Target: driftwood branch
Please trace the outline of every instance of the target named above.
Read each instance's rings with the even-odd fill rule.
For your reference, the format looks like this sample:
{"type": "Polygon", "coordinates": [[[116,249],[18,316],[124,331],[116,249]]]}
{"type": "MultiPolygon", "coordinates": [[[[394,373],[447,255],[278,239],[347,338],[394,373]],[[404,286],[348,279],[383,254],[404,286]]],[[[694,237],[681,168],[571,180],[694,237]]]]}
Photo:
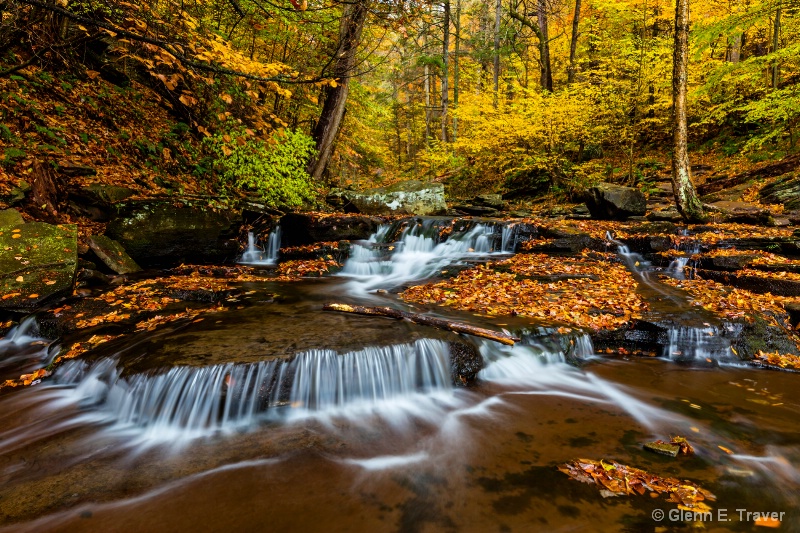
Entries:
{"type": "Polygon", "coordinates": [[[371,307],[357,306],[345,304],[331,303],[323,306],[323,310],[334,311],[370,316],[378,316],[399,319],[405,319],[417,324],[435,327],[441,329],[490,339],[506,345],[513,345],[519,338],[508,334],[453,321],[399,310],[387,307],[371,307]]]}

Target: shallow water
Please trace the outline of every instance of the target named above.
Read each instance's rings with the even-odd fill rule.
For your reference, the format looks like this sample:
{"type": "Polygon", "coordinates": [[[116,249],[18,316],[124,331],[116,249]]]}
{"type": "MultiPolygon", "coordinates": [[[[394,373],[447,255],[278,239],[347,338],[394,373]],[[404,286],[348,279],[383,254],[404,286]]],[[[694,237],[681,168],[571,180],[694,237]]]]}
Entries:
{"type": "MultiPolygon", "coordinates": [[[[353,278],[342,277],[294,284],[254,283],[243,308],[101,346],[80,364],[62,366],[53,380],[0,398],[0,531],[261,531],[685,531],[691,526],[663,496],[603,498],[596,488],[573,481],[556,469],[559,464],[578,458],[610,459],[662,475],[692,480],[717,495],[709,531],[756,531],[753,520],[736,510],[784,512],[781,531],[800,530],[800,427],[797,376],[728,364],[706,369],[677,363],[667,357],[630,359],[594,357],[586,337],[561,337],[555,330],[533,325],[513,349],[490,341],[476,342],[486,363],[475,384],[466,388],[451,384],[443,347],[460,336],[392,320],[321,312],[321,303],[331,301],[401,306],[394,296],[352,289],[353,278]],[[687,436],[697,451],[694,457],[673,459],[644,452],[642,443],[675,435],[687,436]],[[259,369],[271,365],[293,368],[285,398],[259,369]],[[579,368],[565,364],[564,346],[585,363],[579,368]],[[200,413],[207,418],[191,421],[175,413],[200,413]],[[658,508],[667,514],[660,522],[652,518],[658,508]],[[275,404],[257,403],[268,396],[275,404]]],[[[484,318],[438,309],[475,325],[515,328],[525,321],[484,318]]]]}

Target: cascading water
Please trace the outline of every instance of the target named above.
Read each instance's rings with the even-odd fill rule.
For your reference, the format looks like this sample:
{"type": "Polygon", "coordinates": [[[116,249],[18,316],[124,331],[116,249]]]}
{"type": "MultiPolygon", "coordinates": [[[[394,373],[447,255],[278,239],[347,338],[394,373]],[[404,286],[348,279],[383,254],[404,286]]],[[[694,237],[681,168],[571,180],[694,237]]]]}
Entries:
{"type": "Polygon", "coordinates": [[[436,219],[426,219],[419,221],[413,221],[405,226],[396,242],[388,242],[395,234],[391,225],[382,225],[366,243],[354,245],[350,256],[341,272],[342,275],[358,278],[353,287],[365,290],[395,286],[411,280],[423,279],[436,273],[446,266],[468,258],[477,258],[491,254],[508,253],[507,249],[515,246],[513,230],[507,230],[504,226],[499,236],[496,224],[478,223],[461,231],[454,230],[449,236],[440,237],[439,226],[440,221],[436,219]]]}
{"type": "Polygon", "coordinates": [[[439,340],[421,339],[412,344],[368,348],[343,354],[328,350],[316,350],[300,353],[290,360],[273,360],[250,364],[228,364],[199,367],[175,367],[161,374],[124,376],[115,360],[105,359],[91,366],[78,361],[65,364],[55,375],[56,384],[74,387],[73,399],[82,406],[101,411],[120,428],[139,428],[154,440],[196,436],[219,430],[225,431],[249,426],[271,413],[292,418],[329,414],[347,415],[350,410],[363,411],[419,394],[450,391],[452,387],[448,343],[439,340]]]}
{"type": "Polygon", "coordinates": [[[723,335],[719,328],[711,326],[696,327],[686,326],[675,326],[670,328],[668,333],[669,341],[663,348],[663,357],[676,361],[697,362],[728,361],[734,358],[731,349],[730,339],[723,335]]]}
{"type": "Polygon", "coordinates": [[[278,255],[280,247],[280,238],[281,230],[279,225],[274,230],[269,233],[266,250],[260,249],[256,244],[255,236],[252,232],[248,232],[248,245],[247,249],[243,254],[240,263],[254,265],[263,265],[267,266],[276,264],[278,259],[278,255]]]}
{"type": "Polygon", "coordinates": [[[22,320],[19,325],[11,329],[5,337],[0,338],[0,378],[17,377],[21,374],[40,366],[48,360],[56,347],[50,348],[51,341],[40,338],[39,329],[35,317],[29,316],[22,320]]]}

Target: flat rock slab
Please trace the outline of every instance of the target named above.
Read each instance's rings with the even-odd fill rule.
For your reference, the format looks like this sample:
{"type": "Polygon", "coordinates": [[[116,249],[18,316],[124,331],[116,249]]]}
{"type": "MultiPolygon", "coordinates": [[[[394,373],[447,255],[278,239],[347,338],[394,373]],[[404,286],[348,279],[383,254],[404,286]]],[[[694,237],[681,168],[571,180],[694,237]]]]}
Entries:
{"type": "Polygon", "coordinates": [[[697,275],[704,279],[712,280],[727,285],[761,294],[770,293],[776,296],[789,296],[791,297],[800,296],[800,281],[785,279],[780,279],[764,276],[764,277],[735,273],[737,272],[722,272],[710,270],[697,270],[697,275]]]}
{"type": "Polygon", "coordinates": [[[77,225],[52,225],[41,222],[32,222],[11,227],[5,227],[0,230],[0,299],[0,308],[13,311],[29,312],[40,306],[48,298],[71,291],[75,277],[77,266],[77,225]]]}
{"type": "Polygon", "coordinates": [[[13,227],[24,224],[24,220],[19,212],[15,209],[7,209],[3,210],[0,210],[0,230],[9,229],[13,229],[13,227]]]}
{"type": "Polygon", "coordinates": [[[355,191],[336,189],[329,194],[328,201],[332,203],[341,202],[341,206],[345,212],[378,215],[392,215],[396,214],[415,215],[435,215],[445,213],[447,209],[444,192],[444,185],[440,183],[426,183],[414,180],[409,180],[381,188],[377,188],[360,191],[355,191]]]}
{"type": "Polygon", "coordinates": [[[120,243],[103,235],[94,235],[89,237],[88,242],[89,246],[95,253],[110,269],[118,274],[125,274],[140,271],[141,267],[129,256],[120,243]]]}

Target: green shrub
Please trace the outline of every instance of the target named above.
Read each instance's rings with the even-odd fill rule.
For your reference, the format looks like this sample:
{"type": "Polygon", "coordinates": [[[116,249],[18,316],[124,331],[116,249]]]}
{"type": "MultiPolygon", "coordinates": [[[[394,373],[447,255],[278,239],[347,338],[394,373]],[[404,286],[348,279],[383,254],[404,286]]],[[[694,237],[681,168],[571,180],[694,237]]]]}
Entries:
{"type": "Polygon", "coordinates": [[[313,138],[298,131],[285,130],[275,132],[268,141],[257,139],[240,131],[235,131],[228,134],[218,134],[205,139],[204,143],[212,155],[214,168],[225,186],[254,191],[259,194],[268,205],[299,206],[306,200],[313,200],[316,195],[311,179],[306,170],[306,165],[315,152],[313,138]]]}

